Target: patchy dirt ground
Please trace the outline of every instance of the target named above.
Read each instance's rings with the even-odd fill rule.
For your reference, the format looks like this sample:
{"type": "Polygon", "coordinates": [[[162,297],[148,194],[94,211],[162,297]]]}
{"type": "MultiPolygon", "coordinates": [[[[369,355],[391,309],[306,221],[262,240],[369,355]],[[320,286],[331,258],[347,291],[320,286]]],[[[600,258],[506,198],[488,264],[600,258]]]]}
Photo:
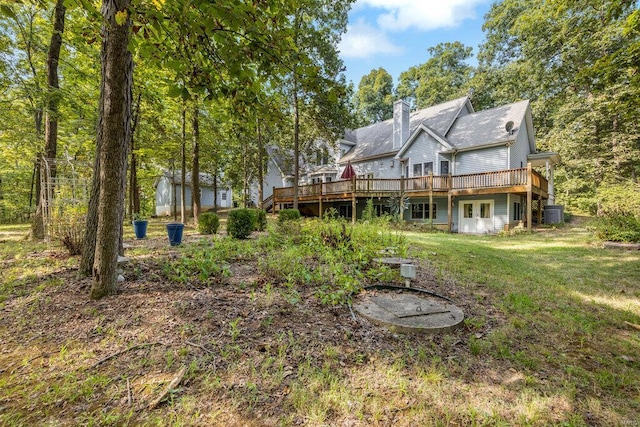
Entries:
{"type": "MultiPolygon", "coordinates": [[[[464,287],[438,275],[425,260],[419,263],[415,286],[449,297],[474,321],[455,332],[443,335],[397,335],[352,314],[347,306],[320,305],[312,289],[271,286],[268,278],[258,276],[257,260],[243,260],[231,264],[232,275],[214,286],[200,287],[172,283],[165,279],[162,260],[179,256],[179,249],[167,247],[165,238],[129,242],[133,248],[144,247],[150,251],[131,257],[118,293],[98,301],[88,300],[90,281],[77,279],[75,267],[65,268],[45,276],[28,278],[6,298],[0,312],[0,411],[9,425],[304,425],[458,425],[495,420],[525,420],[531,408],[522,399],[531,398],[527,377],[505,360],[485,360],[472,354],[471,340],[480,339],[503,322],[499,310],[492,308],[490,291],[479,285],[464,287]]],[[[535,424],[562,422],[572,410],[565,397],[548,392],[546,377],[536,378],[536,410],[544,414],[535,424]]],[[[202,236],[186,235],[184,244],[189,244],[202,236]]],[[[60,254],[32,254],[39,257],[59,258],[60,254]]]]}

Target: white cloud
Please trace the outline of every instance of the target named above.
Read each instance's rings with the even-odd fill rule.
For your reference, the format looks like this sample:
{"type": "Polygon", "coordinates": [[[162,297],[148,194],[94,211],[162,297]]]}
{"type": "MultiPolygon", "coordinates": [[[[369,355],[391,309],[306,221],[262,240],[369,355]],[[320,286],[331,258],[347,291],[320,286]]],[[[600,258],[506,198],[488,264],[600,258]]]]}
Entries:
{"type": "Polygon", "coordinates": [[[368,58],[380,54],[394,54],[398,55],[403,52],[403,48],[392,43],[387,37],[385,33],[374,27],[368,24],[363,20],[358,20],[356,23],[348,25],[346,34],[344,34],[340,43],[339,48],[342,57],[349,58],[368,58]]]}
{"type": "Polygon", "coordinates": [[[489,1],[485,0],[358,0],[355,7],[360,11],[367,7],[385,10],[377,18],[378,25],[383,29],[389,31],[403,31],[411,28],[424,31],[440,28],[454,27],[462,23],[466,19],[475,17],[475,7],[489,1]]]}

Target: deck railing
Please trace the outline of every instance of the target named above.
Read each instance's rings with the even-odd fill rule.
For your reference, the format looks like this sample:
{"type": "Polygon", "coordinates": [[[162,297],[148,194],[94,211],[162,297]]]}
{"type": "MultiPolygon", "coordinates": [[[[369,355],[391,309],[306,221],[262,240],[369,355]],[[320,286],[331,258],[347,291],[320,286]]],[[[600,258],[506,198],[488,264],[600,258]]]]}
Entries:
{"type": "Polygon", "coordinates": [[[405,179],[405,191],[409,192],[414,191],[432,190],[435,191],[448,191],[450,188],[451,176],[446,175],[444,176],[428,175],[430,176],[416,177],[405,179]]]}
{"type": "MultiPolygon", "coordinates": [[[[298,197],[303,198],[316,198],[322,196],[337,196],[352,197],[354,189],[357,197],[361,197],[369,194],[374,195],[391,194],[400,192],[403,187],[405,192],[409,194],[428,191],[443,192],[466,190],[495,189],[529,185],[529,178],[532,187],[548,192],[548,182],[544,177],[534,170],[527,168],[506,170],[474,174],[457,175],[453,176],[447,175],[439,176],[433,175],[400,179],[387,179],[359,178],[323,183],[304,185],[298,187],[298,197]]],[[[278,200],[293,199],[294,187],[274,188],[274,197],[278,200]]]]}
{"type": "Polygon", "coordinates": [[[323,194],[332,195],[337,194],[341,194],[350,193],[352,190],[352,184],[351,180],[343,180],[341,181],[327,182],[322,185],[323,194]]]}
{"type": "Polygon", "coordinates": [[[516,186],[527,185],[528,169],[527,168],[516,169],[475,174],[458,175],[452,177],[453,181],[452,188],[456,190],[467,189],[473,189],[516,186]]]}

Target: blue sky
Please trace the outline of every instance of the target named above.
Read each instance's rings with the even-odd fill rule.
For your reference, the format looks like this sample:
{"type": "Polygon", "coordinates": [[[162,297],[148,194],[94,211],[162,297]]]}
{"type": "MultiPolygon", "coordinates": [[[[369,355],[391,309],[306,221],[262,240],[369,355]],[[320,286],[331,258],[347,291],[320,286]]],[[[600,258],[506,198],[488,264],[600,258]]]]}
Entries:
{"type": "Polygon", "coordinates": [[[459,41],[473,48],[474,56],[484,39],[482,28],[484,14],[488,11],[493,0],[357,0],[349,14],[349,22],[346,34],[344,34],[339,49],[346,68],[347,81],[352,81],[356,89],[362,77],[372,70],[381,67],[385,69],[393,76],[395,86],[401,72],[412,66],[424,63],[429,58],[428,48],[443,42],[459,41]]]}

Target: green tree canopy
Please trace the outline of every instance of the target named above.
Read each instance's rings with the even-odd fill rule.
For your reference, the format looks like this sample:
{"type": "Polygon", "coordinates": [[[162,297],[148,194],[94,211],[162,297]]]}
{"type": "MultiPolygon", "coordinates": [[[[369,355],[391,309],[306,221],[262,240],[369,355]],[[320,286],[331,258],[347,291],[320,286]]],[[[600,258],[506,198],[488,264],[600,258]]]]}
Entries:
{"type": "Polygon", "coordinates": [[[638,132],[640,91],[638,74],[640,61],[640,22],[636,1],[530,1],[505,0],[493,5],[485,20],[486,41],[479,52],[479,68],[474,84],[478,90],[476,100],[481,107],[527,98],[532,100],[540,147],[560,152],[564,163],[556,181],[560,201],[579,208],[596,211],[598,187],[606,182],[630,179],[636,181],[640,167],[640,137],[638,132]]]}
{"type": "Polygon", "coordinates": [[[369,124],[382,121],[391,118],[393,113],[394,92],[393,89],[393,77],[383,68],[374,69],[368,74],[363,76],[358,86],[358,89],[354,96],[354,104],[359,121],[363,124],[369,124]]]}
{"type": "Polygon", "coordinates": [[[412,67],[408,70],[400,74],[400,79],[397,89],[398,97],[406,99],[415,107],[422,108],[444,102],[468,93],[470,80],[474,69],[466,61],[472,57],[472,48],[466,46],[459,41],[442,43],[428,49],[430,57],[424,64],[412,67]]]}

